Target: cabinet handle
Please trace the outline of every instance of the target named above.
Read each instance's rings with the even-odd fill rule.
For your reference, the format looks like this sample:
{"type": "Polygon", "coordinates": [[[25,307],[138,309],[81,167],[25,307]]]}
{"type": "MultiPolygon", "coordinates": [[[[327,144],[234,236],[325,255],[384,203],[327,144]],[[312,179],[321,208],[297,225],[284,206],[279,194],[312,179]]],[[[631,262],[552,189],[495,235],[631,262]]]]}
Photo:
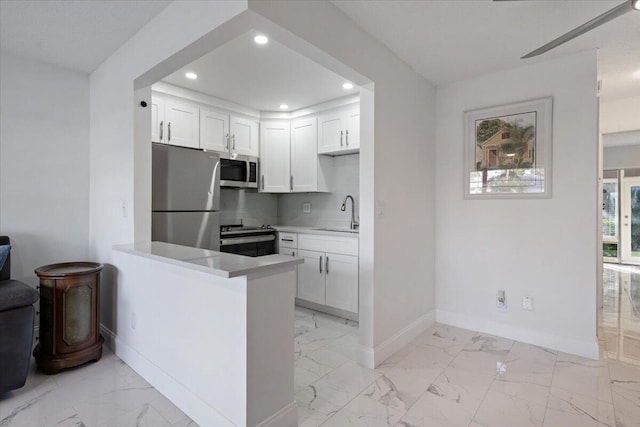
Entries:
{"type": "Polygon", "coordinates": [[[293,242],[293,239],[280,239],[283,241],[289,242],[293,242]]]}
{"type": "Polygon", "coordinates": [[[346,136],[345,138],[346,142],[346,146],[348,147],[349,143],[349,134],[347,129],[345,132],[346,136]]]}
{"type": "Polygon", "coordinates": [[[326,274],[329,274],[329,258],[330,257],[326,256],[325,268],[326,274]]]}
{"type": "Polygon", "coordinates": [[[163,121],[161,121],[159,127],[159,138],[161,142],[163,138],[163,121]]]}
{"type": "Polygon", "coordinates": [[[293,178],[294,180],[293,176],[290,176],[290,191],[293,191],[293,178]]]}
{"type": "Polygon", "coordinates": [[[323,258],[321,255],[319,258],[319,271],[322,275],[323,270],[322,272],[322,262],[323,258]]]}
{"type": "Polygon", "coordinates": [[[236,134],[232,135],[232,150],[236,151],[235,150],[235,135],[236,134]]]}
{"type": "Polygon", "coordinates": [[[261,179],[261,185],[263,191],[265,187],[265,183],[264,174],[262,174],[261,179]]]}
{"type": "Polygon", "coordinates": [[[295,257],[295,251],[292,251],[292,256],[295,257]]]}
{"type": "Polygon", "coordinates": [[[228,132],[226,135],[226,148],[228,151],[230,144],[230,136],[228,132]]]}
{"type": "Polygon", "coordinates": [[[341,131],[340,136],[340,145],[342,148],[343,144],[343,133],[345,132],[341,131]]]}
{"type": "Polygon", "coordinates": [[[170,143],[171,139],[171,124],[169,121],[168,126],[168,140],[170,143]]]}

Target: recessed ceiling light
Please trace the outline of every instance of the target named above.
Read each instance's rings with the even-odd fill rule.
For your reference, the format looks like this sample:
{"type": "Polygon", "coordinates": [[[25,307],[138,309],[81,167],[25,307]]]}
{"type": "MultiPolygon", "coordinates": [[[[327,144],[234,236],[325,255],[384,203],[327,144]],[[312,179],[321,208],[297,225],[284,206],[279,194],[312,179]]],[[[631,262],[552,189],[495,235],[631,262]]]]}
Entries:
{"type": "Polygon", "coordinates": [[[290,107],[286,104],[282,104],[278,107],[282,110],[286,110],[290,107]]]}
{"type": "Polygon", "coordinates": [[[258,35],[254,37],[254,41],[256,44],[263,45],[268,43],[269,39],[264,35],[258,35]]]}
{"type": "Polygon", "coordinates": [[[185,72],[185,77],[191,80],[194,80],[198,78],[197,74],[196,74],[192,72],[187,72],[186,74],[185,72]]]}
{"type": "Polygon", "coordinates": [[[347,82],[342,85],[343,89],[344,89],[348,90],[353,89],[353,84],[349,82],[347,82]]]}

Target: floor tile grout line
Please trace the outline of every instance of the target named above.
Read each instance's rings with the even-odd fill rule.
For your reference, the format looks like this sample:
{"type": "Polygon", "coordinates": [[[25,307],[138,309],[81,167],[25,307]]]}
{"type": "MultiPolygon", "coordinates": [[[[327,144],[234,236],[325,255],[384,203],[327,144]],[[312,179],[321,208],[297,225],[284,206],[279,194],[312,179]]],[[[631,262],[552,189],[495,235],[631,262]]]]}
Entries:
{"type": "Polygon", "coordinates": [[[553,369],[547,397],[547,401],[545,407],[544,413],[542,421],[542,426],[544,427],[544,426],[546,419],[547,412],[549,408],[549,404],[551,397],[551,389],[553,386],[553,382],[558,359],[558,354],[556,351],[553,369]]]}
{"type": "MultiPolygon", "coordinates": [[[[487,396],[493,385],[497,380],[498,376],[498,373],[496,373],[493,379],[489,385],[489,386],[485,392],[483,397],[477,407],[469,423],[470,426],[473,422],[477,423],[476,418],[478,412],[487,397],[487,396]]],[[[516,341],[512,340],[511,339],[512,343],[507,354],[511,351],[516,341]]],[[[478,332],[477,332],[475,336],[482,333],[478,332]]]]}

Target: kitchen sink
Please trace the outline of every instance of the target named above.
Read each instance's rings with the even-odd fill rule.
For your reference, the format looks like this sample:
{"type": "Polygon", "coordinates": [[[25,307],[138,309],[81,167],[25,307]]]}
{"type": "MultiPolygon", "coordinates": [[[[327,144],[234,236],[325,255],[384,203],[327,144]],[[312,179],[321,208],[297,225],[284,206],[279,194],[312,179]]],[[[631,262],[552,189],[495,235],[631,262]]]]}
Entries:
{"type": "Polygon", "coordinates": [[[350,229],[340,228],[334,228],[328,227],[326,228],[317,228],[314,230],[322,231],[341,232],[347,233],[358,234],[360,230],[356,229],[354,230],[350,229]]]}

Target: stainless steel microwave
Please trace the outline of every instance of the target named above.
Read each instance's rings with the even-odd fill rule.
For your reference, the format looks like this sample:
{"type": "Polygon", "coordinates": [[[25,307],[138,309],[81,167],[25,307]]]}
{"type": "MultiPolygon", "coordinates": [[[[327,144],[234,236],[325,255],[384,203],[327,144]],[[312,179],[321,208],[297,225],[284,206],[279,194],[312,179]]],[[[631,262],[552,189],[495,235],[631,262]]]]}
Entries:
{"type": "Polygon", "coordinates": [[[225,187],[254,188],[258,188],[258,158],[249,156],[239,155],[230,155],[226,154],[221,154],[220,165],[220,186],[225,187]]]}

